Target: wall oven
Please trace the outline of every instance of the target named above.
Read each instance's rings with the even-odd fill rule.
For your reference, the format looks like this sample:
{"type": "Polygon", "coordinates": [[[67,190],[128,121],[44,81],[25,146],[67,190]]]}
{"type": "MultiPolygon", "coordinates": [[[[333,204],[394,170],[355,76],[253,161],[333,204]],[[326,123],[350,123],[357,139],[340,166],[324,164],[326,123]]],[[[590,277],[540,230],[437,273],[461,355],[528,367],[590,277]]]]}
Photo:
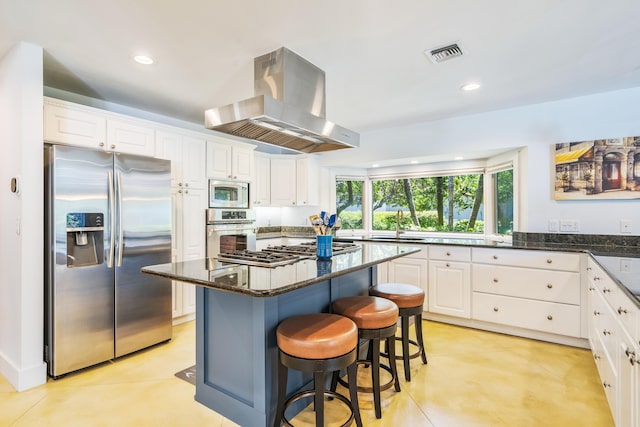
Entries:
{"type": "Polygon", "coordinates": [[[206,242],[207,257],[210,258],[216,257],[221,253],[243,250],[255,250],[256,244],[255,212],[250,209],[207,209],[206,214],[207,219],[206,242]]]}
{"type": "Polygon", "coordinates": [[[233,181],[213,180],[209,180],[209,208],[238,209],[249,209],[249,182],[243,182],[233,181]]]}

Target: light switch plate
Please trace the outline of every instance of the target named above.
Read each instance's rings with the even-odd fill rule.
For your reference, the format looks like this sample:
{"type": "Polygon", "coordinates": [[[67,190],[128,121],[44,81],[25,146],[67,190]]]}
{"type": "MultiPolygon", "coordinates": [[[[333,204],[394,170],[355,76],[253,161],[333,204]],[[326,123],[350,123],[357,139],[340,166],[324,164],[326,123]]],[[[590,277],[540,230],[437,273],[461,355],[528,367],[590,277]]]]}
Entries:
{"type": "Polygon", "coordinates": [[[579,230],[578,221],[576,220],[560,220],[560,231],[563,232],[578,232],[579,230]]]}

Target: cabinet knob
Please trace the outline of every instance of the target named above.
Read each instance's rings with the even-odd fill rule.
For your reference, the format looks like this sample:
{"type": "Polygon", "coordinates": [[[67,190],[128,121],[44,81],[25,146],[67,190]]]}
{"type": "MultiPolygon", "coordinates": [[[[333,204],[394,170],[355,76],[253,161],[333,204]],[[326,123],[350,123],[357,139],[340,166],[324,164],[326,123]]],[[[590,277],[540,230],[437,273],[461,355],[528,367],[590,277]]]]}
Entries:
{"type": "Polygon", "coordinates": [[[548,259],[546,260],[547,264],[551,264],[553,261],[550,259],[548,259]]]}
{"type": "Polygon", "coordinates": [[[611,292],[611,289],[609,288],[605,288],[607,287],[603,288],[603,293],[607,293],[611,292]]]}
{"type": "Polygon", "coordinates": [[[182,187],[183,185],[182,181],[181,183],[180,181],[178,184],[179,187],[182,187]]]}
{"type": "Polygon", "coordinates": [[[602,357],[596,353],[595,355],[594,353],[594,359],[597,360],[598,360],[602,357]]]}
{"type": "Polygon", "coordinates": [[[184,193],[187,194],[189,193],[188,190],[185,190],[184,193]]]}
{"type": "Polygon", "coordinates": [[[603,330],[603,334],[604,336],[611,335],[612,333],[612,332],[605,329],[603,330]]]}
{"type": "Polygon", "coordinates": [[[190,185],[187,183],[184,184],[186,188],[187,187],[190,185]]]}
{"type": "Polygon", "coordinates": [[[493,282],[496,283],[500,282],[499,281],[499,279],[497,278],[493,278],[493,282]]]}
{"type": "Polygon", "coordinates": [[[112,149],[115,149],[116,148],[115,144],[113,144],[109,147],[112,149]]]}
{"type": "Polygon", "coordinates": [[[231,179],[232,177],[232,175],[228,175],[227,177],[231,179]]]}
{"type": "Polygon", "coordinates": [[[596,289],[593,287],[589,287],[589,289],[588,287],[589,291],[593,291],[596,289]]]}
{"type": "Polygon", "coordinates": [[[292,202],[292,205],[296,205],[296,202],[292,202]]]}
{"type": "Polygon", "coordinates": [[[595,275],[593,279],[595,281],[596,280],[600,280],[600,277],[596,275],[595,275]]]}
{"type": "Polygon", "coordinates": [[[625,314],[629,313],[628,312],[627,310],[622,308],[623,307],[619,307],[617,310],[617,311],[620,315],[625,314]]]}
{"type": "Polygon", "coordinates": [[[499,257],[495,255],[494,254],[492,258],[495,260],[499,259],[497,258],[499,257]]]}
{"type": "Polygon", "coordinates": [[[611,384],[610,384],[605,381],[603,383],[603,387],[606,388],[612,388],[611,384]]]}
{"type": "Polygon", "coordinates": [[[494,307],[493,310],[494,312],[498,312],[499,310],[499,308],[498,307],[494,307]]]}
{"type": "Polygon", "coordinates": [[[448,263],[444,264],[447,266],[445,267],[450,267],[450,264],[448,263]]]}
{"type": "Polygon", "coordinates": [[[552,289],[553,287],[554,286],[550,283],[548,283],[547,286],[548,289],[552,289]]]}
{"type": "Polygon", "coordinates": [[[594,316],[597,316],[601,314],[599,311],[595,310],[594,309],[594,313],[593,311],[594,316]]]}
{"type": "Polygon", "coordinates": [[[589,271],[593,269],[591,267],[587,267],[586,270],[589,271]]]}
{"type": "Polygon", "coordinates": [[[105,143],[104,142],[100,142],[99,145],[100,147],[104,147],[105,145],[105,143]]]}
{"type": "Polygon", "coordinates": [[[237,176],[233,176],[233,179],[237,179],[237,176]]]}
{"type": "Polygon", "coordinates": [[[451,253],[447,251],[446,254],[446,256],[450,256],[451,254],[451,253]]]}
{"type": "Polygon", "coordinates": [[[181,194],[182,192],[181,188],[179,191],[178,189],[178,193],[181,194]]]}
{"type": "Polygon", "coordinates": [[[553,320],[553,316],[552,315],[548,315],[547,318],[547,320],[553,320]]]}

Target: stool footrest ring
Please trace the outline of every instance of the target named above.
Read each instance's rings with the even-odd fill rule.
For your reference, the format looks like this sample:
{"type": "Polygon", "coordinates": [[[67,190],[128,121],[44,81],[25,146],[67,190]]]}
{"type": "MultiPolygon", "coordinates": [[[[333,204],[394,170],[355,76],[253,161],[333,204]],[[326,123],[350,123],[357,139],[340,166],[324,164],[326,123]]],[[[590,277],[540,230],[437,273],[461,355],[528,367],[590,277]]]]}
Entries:
{"type": "MultiPolygon", "coordinates": [[[[314,390],[305,390],[307,391],[302,391],[295,394],[285,401],[282,421],[285,426],[291,427],[295,427],[289,420],[286,416],[286,409],[292,404],[298,400],[307,397],[313,397],[315,394],[314,390]]],[[[346,397],[339,393],[329,390],[324,390],[324,396],[329,398],[329,400],[337,399],[343,403],[347,405],[350,411],[350,415],[348,419],[339,427],[346,427],[352,424],[355,417],[350,402],[346,397]]]]}

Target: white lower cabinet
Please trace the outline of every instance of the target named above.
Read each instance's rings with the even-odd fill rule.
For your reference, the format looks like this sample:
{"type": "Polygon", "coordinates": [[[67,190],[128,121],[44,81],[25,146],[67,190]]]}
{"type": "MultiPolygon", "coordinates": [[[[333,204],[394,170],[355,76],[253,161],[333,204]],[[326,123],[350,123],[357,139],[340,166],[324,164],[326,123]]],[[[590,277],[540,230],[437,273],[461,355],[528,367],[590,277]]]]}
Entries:
{"type": "Polygon", "coordinates": [[[428,310],[428,283],[427,278],[428,270],[427,247],[426,246],[421,251],[407,255],[382,264],[378,264],[378,283],[404,283],[419,286],[425,293],[424,310],[428,310]]]}
{"type": "Polygon", "coordinates": [[[471,258],[471,249],[467,247],[443,246],[431,246],[429,252],[428,312],[464,318],[470,318],[471,310],[471,279],[470,274],[471,268],[469,262],[471,258]]]}
{"type": "Polygon", "coordinates": [[[586,270],[588,289],[588,301],[589,313],[588,320],[589,340],[602,385],[617,427],[640,427],[640,334],[638,320],[640,316],[640,308],[630,299],[634,298],[626,294],[614,281],[593,259],[589,258],[586,270]]]}

